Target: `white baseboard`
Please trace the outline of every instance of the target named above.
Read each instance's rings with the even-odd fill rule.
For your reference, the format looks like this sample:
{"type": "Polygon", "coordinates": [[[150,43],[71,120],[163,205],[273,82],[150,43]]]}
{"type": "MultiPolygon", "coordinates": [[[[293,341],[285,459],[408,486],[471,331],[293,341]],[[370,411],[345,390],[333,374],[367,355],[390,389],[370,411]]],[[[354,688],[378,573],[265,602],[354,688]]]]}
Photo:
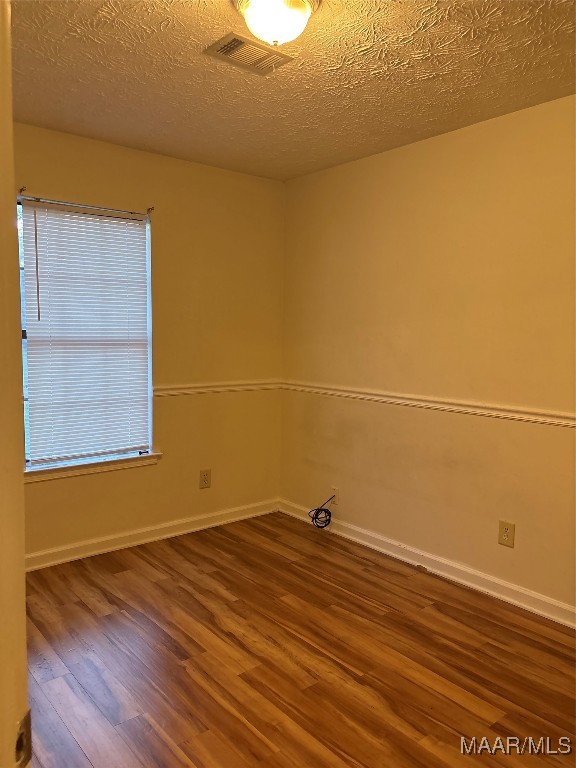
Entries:
{"type": "MultiPolygon", "coordinates": [[[[450,580],[495,597],[562,624],[572,627],[576,626],[575,607],[472,568],[463,564],[428,553],[387,538],[376,532],[344,522],[333,520],[328,531],[332,533],[362,544],[405,562],[423,567],[430,572],[444,577],[450,580]]],[[[280,511],[302,520],[310,522],[306,508],[281,499],[278,503],[280,511]]]]}
{"type": "MultiPolygon", "coordinates": [[[[410,564],[421,566],[433,573],[518,606],[568,626],[576,627],[575,608],[570,605],[474,569],[466,565],[431,554],[387,538],[376,532],[336,520],[330,525],[329,532],[364,545],[410,564]]],[[[163,524],[138,529],[121,534],[86,540],[62,547],[35,552],[26,556],[26,570],[30,571],[66,562],[196,531],[270,513],[276,509],[309,523],[308,509],[282,499],[270,499],[255,504],[223,510],[198,517],[182,519],[163,524]]]]}
{"type": "Polygon", "coordinates": [[[278,499],[272,499],[250,505],[228,509],[196,517],[182,519],[163,524],[133,530],[125,533],[86,540],[69,545],[27,554],[25,560],[26,570],[30,571],[78,559],[184,534],[199,530],[266,514],[276,510],[278,506],[278,499]]]}

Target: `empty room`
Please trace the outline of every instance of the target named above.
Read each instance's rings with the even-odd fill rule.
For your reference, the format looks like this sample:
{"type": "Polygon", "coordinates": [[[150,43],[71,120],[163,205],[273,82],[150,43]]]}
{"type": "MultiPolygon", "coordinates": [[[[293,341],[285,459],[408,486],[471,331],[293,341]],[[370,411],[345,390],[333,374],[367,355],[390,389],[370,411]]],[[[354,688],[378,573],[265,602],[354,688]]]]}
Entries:
{"type": "Polygon", "coordinates": [[[0,768],[413,768],[574,766],[576,746],[575,303],[575,0],[0,0],[0,768]]]}

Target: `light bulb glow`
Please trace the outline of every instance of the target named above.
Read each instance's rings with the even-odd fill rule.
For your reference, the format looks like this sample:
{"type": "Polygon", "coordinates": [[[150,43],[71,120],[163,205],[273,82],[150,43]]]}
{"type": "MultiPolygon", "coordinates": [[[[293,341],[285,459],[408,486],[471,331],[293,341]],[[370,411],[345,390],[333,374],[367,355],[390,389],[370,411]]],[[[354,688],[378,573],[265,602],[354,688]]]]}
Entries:
{"type": "Polygon", "coordinates": [[[311,3],[306,0],[247,0],[240,8],[248,27],[254,36],[271,45],[280,45],[291,41],[298,37],[305,29],[312,11],[311,3]]]}

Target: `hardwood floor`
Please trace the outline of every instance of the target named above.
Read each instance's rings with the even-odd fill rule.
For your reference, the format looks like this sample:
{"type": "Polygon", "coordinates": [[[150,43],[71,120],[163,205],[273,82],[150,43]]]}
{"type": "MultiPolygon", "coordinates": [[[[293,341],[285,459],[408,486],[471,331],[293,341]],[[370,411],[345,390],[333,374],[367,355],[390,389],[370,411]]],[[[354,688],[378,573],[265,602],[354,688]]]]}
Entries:
{"type": "Polygon", "coordinates": [[[461,738],[487,737],[491,750],[497,737],[549,737],[552,749],[567,735],[574,746],[574,633],[557,624],[449,582],[281,514],[275,514],[33,572],[28,577],[29,661],[35,768],[346,768],[404,768],[408,767],[574,765],[574,755],[461,754],[461,738]]]}

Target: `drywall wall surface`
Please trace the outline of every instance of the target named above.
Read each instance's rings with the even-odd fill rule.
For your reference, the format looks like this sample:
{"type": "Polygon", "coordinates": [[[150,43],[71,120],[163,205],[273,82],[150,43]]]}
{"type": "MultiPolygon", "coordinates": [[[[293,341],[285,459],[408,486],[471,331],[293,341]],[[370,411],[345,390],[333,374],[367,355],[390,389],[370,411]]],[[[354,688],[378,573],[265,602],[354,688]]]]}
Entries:
{"type": "Polygon", "coordinates": [[[26,126],[17,126],[17,183],[36,195],[140,211],[153,205],[153,281],[156,444],[165,455],[157,466],[27,485],[28,551],[32,553],[249,504],[278,496],[308,508],[326,499],[333,485],[340,487],[339,520],[563,602],[574,602],[574,447],[572,423],[574,385],[574,98],[555,101],[283,185],[26,126]],[[517,523],[515,549],[496,545],[499,519],[517,523]],[[213,469],[213,487],[209,492],[197,490],[199,468],[213,469]],[[267,381],[288,380],[289,391],[268,390],[267,381]],[[226,385],[242,380],[241,392],[226,385]]]}
{"type": "Polygon", "coordinates": [[[568,97],[287,183],[290,230],[285,268],[285,377],[306,386],[285,395],[282,497],[309,507],[326,499],[332,486],[340,487],[341,503],[336,512],[340,519],[562,601],[574,601],[574,433],[569,420],[574,407],[574,97],[568,97]],[[516,522],[516,547],[510,550],[497,544],[498,519],[516,522]]]}
{"type": "Polygon", "coordinates": [[[44,198],[142,212],[151,207],[153,336],[153,378],[156,391],[163,394],[154,398],[155,448],[165,454],[157,466],[27,484],[27,551],[31,553],[263,500],[277,495],[278,473],[279,393],[258,389],[261,383],[278,378],[281,372],[281,248],[285,190],[281,183],[229,172],[25,125],[16,124],[16,187],[26,186],[26,194],[44,198]],[[198,491],[199,470],[212,468],[212,488],[198,491]],[[243,381],[245,388],[257,391],[222,392],[220,386],[243,381]]]}
{"type": "Polygon", "coordinates": [[[574,169],[573,96],[528,109],[288,183],[291,234],[286,283],[286,360],[289,377],[385,390],[563,410],[573,409],[573,365],[574,169]]]}
{"type": "Polygon", "coordinates": [[[10,23],[10,3],[2,2],[0,6],[0,169],[0,305],[0,507],[0,614],[3,620],[0,635],[0,766],[11,768],[17,763],[16,747],[20,723],[28,710],[27,691],[24,568],[24,500],[22,470],[23,434],[20,414],[22,370],[19,349],[19,281],[15,199],[13,193],[13,152],[10,23]]]}
{"type": "Polygon", "coordinates": [[[574,605],[574,431],[569,429],[431,410],[288,391],[284,406],[283,498],[310,509],[330,497],[332,485],[339,488],[340,506],[331,507],[334,520],[348,523],[391,540],[569,604],[574,605]],[[499,519],[516,523],[516,543],[513,550],[497,544],[499,519]]]}
{"type": "MultiPolygon", "coordinates": [[[[162,527],[171,522],[200,517],[227,510],[245,507],[276,498],[279,484],[278,459],[278,436],[280,432],[280,394],[277,390],[160,397],[155,404],[156,440],[164,455],[157,465],[30,484],[26,487],[27,552],[32,555],[50,550],[63,550],[62,560],[74,553],[73,545],[93,540],[108,539],[145,528],[152,528],[150,539],[163,535],[162,527]],[[199,490],[199,469],[211,468],[211,489],[199,490]]],[[[106,550],[108,542],[95,543],[95,549],[106,550]]],[[[60,559],[60,552],[54,552],[54,560],[60,559]]]]}

